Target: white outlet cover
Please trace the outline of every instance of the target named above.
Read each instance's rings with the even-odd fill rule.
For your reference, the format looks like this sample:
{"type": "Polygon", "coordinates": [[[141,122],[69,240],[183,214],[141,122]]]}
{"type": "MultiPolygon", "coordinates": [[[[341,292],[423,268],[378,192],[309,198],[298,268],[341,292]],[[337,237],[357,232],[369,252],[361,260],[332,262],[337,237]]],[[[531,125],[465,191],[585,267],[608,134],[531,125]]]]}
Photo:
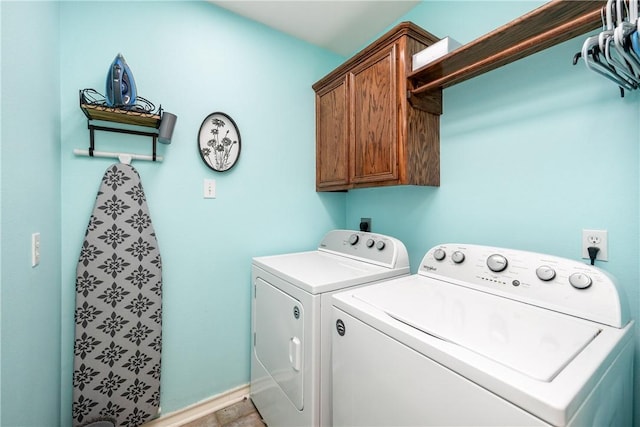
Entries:
{"type": "Polygon", "coordinates": [[[608,234],[607,230],[582,229],[582,259],[589,259],[588,247],[592,246],[596,246],[600,249],[597,254],[596,259],[598,261],[608,261],[608,234]],[[595,244],[594,245],[593,241],[594,238],[600,242],[595,244]]]}

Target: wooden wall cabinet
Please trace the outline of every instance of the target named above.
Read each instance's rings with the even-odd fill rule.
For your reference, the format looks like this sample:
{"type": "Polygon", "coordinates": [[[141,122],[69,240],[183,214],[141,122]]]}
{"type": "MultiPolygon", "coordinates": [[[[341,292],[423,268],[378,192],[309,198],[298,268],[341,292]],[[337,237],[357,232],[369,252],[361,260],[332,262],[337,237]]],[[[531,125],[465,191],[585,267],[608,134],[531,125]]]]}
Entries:
{"type": "Polygon", "coordinates": [[[413,54],[436,42],[438,38],[412,23],[404,22],[394,28],[312,86],[316,93],[316,191],[337,191],[355,188],[394,185],[439,185],[439,116],[441,112],[442,92],[436,90],[423,105],[413,105],[408,102],[408,75],[411,71],[411,60],[413,54]]]}

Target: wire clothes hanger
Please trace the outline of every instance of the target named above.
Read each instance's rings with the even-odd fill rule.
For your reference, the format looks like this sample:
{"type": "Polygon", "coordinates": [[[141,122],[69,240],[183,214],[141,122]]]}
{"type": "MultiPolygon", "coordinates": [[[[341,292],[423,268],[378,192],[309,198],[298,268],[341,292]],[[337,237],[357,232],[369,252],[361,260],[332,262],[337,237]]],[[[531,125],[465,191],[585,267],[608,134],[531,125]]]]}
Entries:
{"type": "Polygon", "coordinates": [[[619,86],[621,96],[624,96],[624,90],[632,91],[640,88],[640,36],[638,32],[640,28],[640,21],[638,17],[638,0],[607,0],[606,4],[601,12],[603,27],[599,34],[587,38],[583,44],[582,50],[574,55],[573,60],[575,66],[581,57],[587,68],[601,75],[619,86]]]}

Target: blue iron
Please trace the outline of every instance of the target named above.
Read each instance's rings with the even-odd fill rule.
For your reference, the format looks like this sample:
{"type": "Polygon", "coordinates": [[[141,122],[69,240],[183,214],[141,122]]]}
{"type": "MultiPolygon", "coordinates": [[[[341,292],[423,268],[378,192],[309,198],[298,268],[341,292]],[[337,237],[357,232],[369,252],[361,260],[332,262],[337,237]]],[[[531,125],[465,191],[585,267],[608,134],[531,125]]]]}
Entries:
{"type": "Polygon", "coordinates": [[[111,64],[106,81],[106,101],[108,106],[113,107],[130,107],[135,105],[137,93],[134,79],[131,71],[123,56],[119,53],[111,64]]]}

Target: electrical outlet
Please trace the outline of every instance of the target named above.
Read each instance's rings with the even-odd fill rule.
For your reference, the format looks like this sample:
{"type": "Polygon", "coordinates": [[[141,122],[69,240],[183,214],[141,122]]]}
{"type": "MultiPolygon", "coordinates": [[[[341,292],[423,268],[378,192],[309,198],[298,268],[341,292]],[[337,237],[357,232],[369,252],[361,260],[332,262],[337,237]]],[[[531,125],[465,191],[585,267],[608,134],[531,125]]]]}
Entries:
{"type": "Polygon", "coordinates": [[[596,258],[596,260],[603,261],[608,261],[608,235],[607,230],[594,230],[582,229],[582,258],[589,259],[588,248],[594,246],[599,248],[596,258]]]}
{"type": "Polygon", "coordinates": [[[361,218],[360,223],[360,230],[362,231],[366,231],[370,232],[372,231],[371,224],[371,218],[361,218]]]}

